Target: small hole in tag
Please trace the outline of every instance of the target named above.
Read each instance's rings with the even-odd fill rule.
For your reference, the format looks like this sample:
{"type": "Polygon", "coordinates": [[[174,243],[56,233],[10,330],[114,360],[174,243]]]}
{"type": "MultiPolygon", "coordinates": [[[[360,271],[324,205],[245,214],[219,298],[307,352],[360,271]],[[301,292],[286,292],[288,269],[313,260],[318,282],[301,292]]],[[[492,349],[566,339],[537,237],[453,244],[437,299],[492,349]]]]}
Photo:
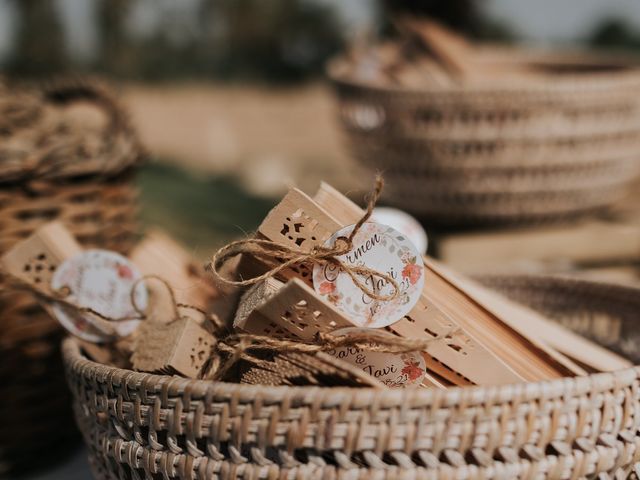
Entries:
{"type": "Polygon", "coordinates": [[[71,289],[70,287],[65,285],[66,286],[64,286],[57,290],[57,292],[60,296],[65,297],[69,296],[71,293],[71,289]]]}
{"type": "Polygon", "coordinates": [[[322,312],[321,312],[317,310],[312,313],[312,314],[315,320],[319,319],[322,315],[322,312]]]}
{"type": "Polygon", "coordinates": [[[338,237],[335,241],[335,246],[346,247],[348,244],[348,239],[347,237],[341,236],[342,237],[338,237]]]}
{"type": "Polygon", "coordinates": [[[37,256],[37,259],[42,261],[46,259],[46,255],[43,253],[42,253],[37,256]]]}
{"type": "Polygon", "coordinates": [[[31,270],[31,265],[27,264],[28,265],[24,265],[24,271],[26,272],[30,272],[31,270]]]}

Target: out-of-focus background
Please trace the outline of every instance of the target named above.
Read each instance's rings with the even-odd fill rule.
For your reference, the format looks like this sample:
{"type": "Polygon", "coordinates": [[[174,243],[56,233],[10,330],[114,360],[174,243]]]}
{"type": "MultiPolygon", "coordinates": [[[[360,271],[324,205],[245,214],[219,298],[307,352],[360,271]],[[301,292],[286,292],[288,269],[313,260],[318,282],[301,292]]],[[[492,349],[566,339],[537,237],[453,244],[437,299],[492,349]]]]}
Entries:
{"type": "MultiPolygon", "coordinates": [[[[466,0],[448,1],[426,0],[181,0],[0,0],[0,65],[9,82],[39,82],[56,75],[94,75],[108,78],[118,91],[152,160],[138,174],[137,182],[141,190],[141,216],[145,226],[160,225],[185,243],[198,258],[207,258],[216,246],[254,229],[280,195],[292,184],[312,191],[322,179],[358,198],[371,184],[372,175],[356,163],[346,149],[336,113],[336,101],[325,75],[325,62],[348,46],[391,34],[390,13],[425,12],[472,39],[547,48],[602,49],[613,54],[640,55],[640,5],[637,0],[466,0]]],[[[592,219],[585,223],[561,227],[544,225],[532,230],[448,231],[426,225],[435,252],[471,274],[493,266],[524,271],[560,271],[637,284],[640,252],[640,223],[616,224],[616,235],[609,237],[609,224],[592,219]],[[533,245],[530,260],[512,235],[521,235],[533,245]]],[[[89,478],[82,452],[60,467],[35,475],[38,479],[89,478]]],[[[632,196],[625,208],[633,210],[632,196]]]]}
{"type": "Polygon", "coordinates": [[[142,139],[155,161],[141,172],[144,220],[163,224],[204,256],[213,236],[224,240],[254,226],[275,198],[293,183],[310,189],[322,178],[342,189],[366,188],[370,178],[362,175],[344,147],[336,121],[334,100],[324,78],[323,63],[350,42],[363,41],[390,29],[385,8],[428,10],[472,37],[545,46],[565,45],[640,51],[640,8],[634,0],[572,0],[554,1],[498,0],[445,2],[419,1],[384,2],[371,0],[190,0],[181,2],[148,0],[1,0],[0,5],[0,60],[4,74],[13,79],[38,79],[55,74],[99,74],[113,80],[120,90],[142,139]]]}

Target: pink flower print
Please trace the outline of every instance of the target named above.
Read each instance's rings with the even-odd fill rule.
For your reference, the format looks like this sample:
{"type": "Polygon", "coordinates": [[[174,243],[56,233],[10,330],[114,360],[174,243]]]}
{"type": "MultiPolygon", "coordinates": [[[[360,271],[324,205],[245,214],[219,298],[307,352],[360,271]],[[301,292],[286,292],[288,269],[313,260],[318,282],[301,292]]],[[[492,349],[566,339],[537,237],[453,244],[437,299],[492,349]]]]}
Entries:
{"type": "Polygon", "coordinates": [[[400,373],[407,375],[410,381],[414,381],[420,377],[423,373],[422,369],[420,368],[418,363],[410,361],[405,361],[405,365],[400,373]]]}
{"type": "Polygon", "coordinates": [[[420,266],[412,263],[407,263],[402,271],[403,278],[408,278],[411,285],[415,285],[419,280],[422,274],[420,266]]]}
{"type": "Polygon", "coordinates": [[[132,279],[133,275],[133,273],[129,266],[123,264],[119,264],[117,267],[117,272],[119,277],[125,279],[132,279]]]}
{"type": "Polygon", "coordinates": [[[329,294],[334,292],[336,288],[336,286],[334,282],[330,282],[326,281],[321,283],[319,289],[319,293],[323,295],[329,294]]]}

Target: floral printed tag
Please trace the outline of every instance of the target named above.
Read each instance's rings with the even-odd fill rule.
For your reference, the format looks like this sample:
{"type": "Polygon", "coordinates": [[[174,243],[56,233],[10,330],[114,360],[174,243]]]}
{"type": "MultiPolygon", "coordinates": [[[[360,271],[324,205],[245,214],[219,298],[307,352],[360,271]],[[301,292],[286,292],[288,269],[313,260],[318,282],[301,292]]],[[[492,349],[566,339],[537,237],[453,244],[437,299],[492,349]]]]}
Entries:
{"type": "MultiPolygon", "coordinates": [[[[54,291],[69,292],[65,299],[82,307],[88,307],[110,318],[119,318],[135,316],[136,312],[131,302],[131,292],[137,280],[141,278],[141,274],[129,260],[121,255],[111,251],[94,249],[85,251],[66,260],[57,268],[52,277],[51,287],[54,291]]],[[[73,312],[61,305],[54,304],[53,310],[56,317],[69,332],[85,340],[98,343],[113,340],[114,336],[107,335],[97,327],[89,314],[83,315],[73,312]]],[[[126,336],[133,332],[139,324],[141,320],[128,320],[113,324],[117,336],[126,336]]],[[[146,309],[148,298],[147,290],[143,283],[139,283],[134,293],[136,304],[141,309],[146,309]]]]}
{"type": "MultiPolygon", "coordinates": [[[[390,387],[407,387],[421,384],[426,374],[426,364],[423,356],[418,352],[400,354],[381,352],[374,352],[354,347],[344,347],[327,351],[329,355],[351,364],[390,387]]],[[[366,329],[358,328],[344,328],[333,333],[338,334],[348,334],[349,332],[366,331],[366,329]]]]}
{"type": "MultiPolygon", "coordinates": [[[[343,270],[333,265],[315,265],[313,273],[313,284],[316,292],[346,314],[354,324],[361,327],[378,328],[393,324],[407,314],[419,300],[424,283],[424,268],[421,256],[406,237],[391,227],[372,222],[366,222],[354,237],[352,251],[337,258],[344,263],[353,266],[363,266],[388,275],[396,281],[400,291],[396,298],[390,301],[374,300],[361,290],[343,270]]],[[[362,276],[362,282],[370,289],[381,295],[389,295],[393,293],[393,286],[385,280],[371,276],[362,276]]],[[[325,246],[332,247],[338,238],[349,236],[356,225],[352,225],[341,229],[325,242],[325,246]]]]}

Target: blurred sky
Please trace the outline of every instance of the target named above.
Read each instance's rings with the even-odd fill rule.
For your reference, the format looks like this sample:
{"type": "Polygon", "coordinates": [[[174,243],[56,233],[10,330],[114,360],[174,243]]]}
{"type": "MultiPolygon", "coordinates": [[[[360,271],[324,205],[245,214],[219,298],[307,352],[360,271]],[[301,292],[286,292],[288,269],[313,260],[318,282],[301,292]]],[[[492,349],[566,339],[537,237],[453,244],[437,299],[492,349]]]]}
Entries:
{"type": "Polygon", "coordinates": [[[640,0],[485,0],[487,9],[492,17],[507,22],[519,36],[525,40],[544,43],[551,42],[574,42],[589,35],[597,24],[603,19],[613,17],[624,19],[640,30],[640,0]]]}
{"type": "MultiPolygon", "coordinates": [[[[481,0],[490,15],[511,25],[523,40],[533,43],[548,43],[552,42],[569,43],[578,41],[587,36],[602,19],[610,17],[624,18],[640,30],[640,0],[481,0]]],[[[90,57],[96,46],[96,37],[90,20],[95,12],[95,2],[84,0],[57,0],[63,12],[70,50],[81,59],[90,57]]],[[[189,8],[199,0],[141,0],[132,15],[131,24],[134,30],[143,34],[156,26],[165,13],[184,20],[188,25],[193,8],[189,8]]],[[[340,10],[346,26],[355,33],[366,28],[372,22],[375,15],[375,0],[307,0],[333,4],[340,10]]],[[[11,47],[11,40],[16,22],[11,0],[0,0],[0,58],[5,57],[11,47]]]]}

